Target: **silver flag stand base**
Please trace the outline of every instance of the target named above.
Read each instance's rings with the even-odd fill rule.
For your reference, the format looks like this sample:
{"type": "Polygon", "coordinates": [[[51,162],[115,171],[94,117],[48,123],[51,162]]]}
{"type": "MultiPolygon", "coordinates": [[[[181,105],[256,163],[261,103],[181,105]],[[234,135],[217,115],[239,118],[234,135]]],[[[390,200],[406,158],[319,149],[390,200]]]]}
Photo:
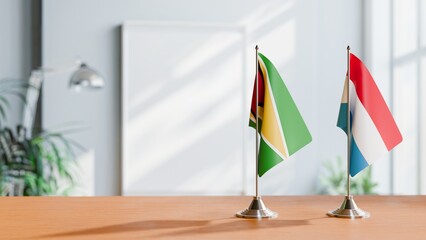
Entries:
{"type": "Polygon", "coordinates": [[[332,211],[327,212],[327,215],[332,217],[347,218],[352,218],[350,219],[359,218],[366,218],[371,217],[369,213],[364,211],[357,206],[354,200],[352,195],[348,195],[350,196],[345,196],[345,198],[340,208],[338,208],[332,211]]]}
{"type": "Polygon", "coordinates": [[[267,218],[274,218],[278,216],[278,214],[268,209],[263,202],[260,197],[254,197],[249,207],[246,209],[240,212],[236,213],[236,216],[242,218],[254,218],[258,219],[267,218]]]}

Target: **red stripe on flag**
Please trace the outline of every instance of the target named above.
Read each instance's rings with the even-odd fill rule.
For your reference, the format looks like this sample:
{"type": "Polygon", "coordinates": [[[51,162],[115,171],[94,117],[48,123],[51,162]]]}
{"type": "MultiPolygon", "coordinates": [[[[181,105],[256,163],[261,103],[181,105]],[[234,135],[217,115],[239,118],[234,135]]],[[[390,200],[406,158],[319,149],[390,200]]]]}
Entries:
{"type": "Polygon", "coordinates": [[[380,134],[386,146],[389,151],[402,141],[402,136],[389,109],[380,92],[372,76],[361,60],[354,55],[350,53],[350,79],[354,84],[357,95],[363,105],[374,123],[380,134]]]}
{"type": "MultiPolygon", "coordinates": [[[[259,103],[258,105],[263,107],[264,99],[264,80],[263,75],[259,64],[258,66],[258,78],[259,82],[258,89],[259,97],[258,99],[259,103]]],[[[256,80],[254,83],[252,99],[251,107],[251,111],[254,116],[256,116],[257,109],[256,106],[256,80]]]]}

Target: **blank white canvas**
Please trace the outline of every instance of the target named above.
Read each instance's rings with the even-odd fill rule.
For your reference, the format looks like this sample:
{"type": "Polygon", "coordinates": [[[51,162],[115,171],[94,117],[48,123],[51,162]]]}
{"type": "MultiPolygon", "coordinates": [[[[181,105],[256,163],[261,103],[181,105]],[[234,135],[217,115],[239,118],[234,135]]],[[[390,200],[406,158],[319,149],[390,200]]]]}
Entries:
{"type": "Polygon", "coordinates": [[[242,194],[244,178],[244,131],[247,127],[248,121],[249,107],[245,101],[246,78],[245,73],[244,32],[242,28],[224,25],[151,23],[143,22],[128,22],[123,25],[122,34],[122,195],[225,195],[242,194]]]}

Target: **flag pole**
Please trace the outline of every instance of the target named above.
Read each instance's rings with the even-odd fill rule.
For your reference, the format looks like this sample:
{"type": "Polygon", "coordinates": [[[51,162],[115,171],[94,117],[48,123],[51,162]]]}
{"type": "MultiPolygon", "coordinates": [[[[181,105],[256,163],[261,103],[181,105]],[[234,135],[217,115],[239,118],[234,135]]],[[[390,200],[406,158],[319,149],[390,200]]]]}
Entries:
{"type": "Polygon", "coordinates": [[[259,92],[258,73],[258,49],[259,49],[258,45],[255,46],[256,56],[256,73],[255,77],[256,87],[256,134],[255,132],[256,140],[256,169],[255,176],[256,180],[255,187],[255,194],[256,198],[259,198],[258,183],[259,177],[258,170],[259,162],[258,164],[259,146],[259,135],[258,122],[258,110],[259,96],[259,92]]]}
{"type": "Polygon", "coordinates": [[[351,128],[350,107],[351,109],[349,85],[350,77],[350,47],[348,44],[347,49],[347,86],[346,90],[347,98],[347,145],[347,197],[351,196],[350,195],[350,172],[351,144],[352,133],[351,132],[351,128]]]}
{"type": "Polygon", "coordinates": [[[327,215],[331,217],[348,218],[354,219],[357,218],[367,218],[371,215],[369,213],[364,211],[358,207],[354,200],[352,195],[350,195],[350,170],[351,148],[352,135],[351,128],[351,117],[350,88],[350,47],[348,44],[347,49],[347,78],[345,82],[347,101],[347,190],[346,195],[340,207],[334,210],[327,212],[327,215]]]}
{"type": "Polygon", "coordinates": [[[259,190],[258,186],[259,178],[258,170],[259,166],[259,125],[258,127],[259,119],[258,111],[259,95],[258,71],[259,67],[258,50],[259,49],[258,45],[255,46],[256,58],[256,74],[255,78],[256,98],[256,134],[256,164],[255,187],[255,195],[253,198],[251,203],[248,208],[242,211],[236,213],[236,217],[245,218],[254,218],[258,219],[267,218],[274,218],[278,216],[278,214],[272,211],[266,207],[261,198],[259,194],[259,190]]]}

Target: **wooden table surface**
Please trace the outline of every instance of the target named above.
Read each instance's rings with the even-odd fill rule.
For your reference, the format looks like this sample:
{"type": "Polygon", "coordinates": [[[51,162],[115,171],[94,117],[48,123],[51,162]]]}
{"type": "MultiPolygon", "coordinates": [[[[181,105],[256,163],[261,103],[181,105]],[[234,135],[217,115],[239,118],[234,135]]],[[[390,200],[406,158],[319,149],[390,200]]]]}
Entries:
{"type": "Polygon", "coordinates": [[[352,220],[326,217],[326,212],[339,206],[344,197],[338,196],[305,196],[267,197],[262,198],[269,208],[279,213],[279,217],[271,220],[251,220],[235,218],[234,213],[247,207],[252,197],[55,197],[0,197],[0,239],[153,239],[157,238],[174,239],[281,239],[354,239],[358,240],[369,239],[426,239],[426,196],[355,196],[358,206],[371,213],[371,218],[352,220]]]}

